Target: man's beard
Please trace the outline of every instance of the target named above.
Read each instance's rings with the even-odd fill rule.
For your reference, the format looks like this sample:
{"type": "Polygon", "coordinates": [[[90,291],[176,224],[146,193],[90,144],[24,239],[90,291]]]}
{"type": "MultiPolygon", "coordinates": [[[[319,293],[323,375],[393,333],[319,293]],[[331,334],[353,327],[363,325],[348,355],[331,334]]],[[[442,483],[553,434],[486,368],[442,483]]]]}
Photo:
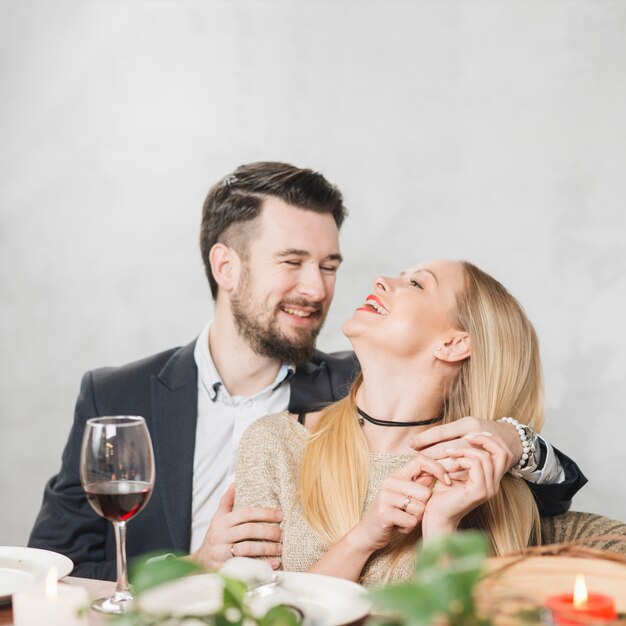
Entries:
{"type": "Polygon", "coordinates": [[[242,273],[238,287],[231,299],[232,312],[237,330],[257,354],[281,361],[283,363],[298,365],[311,360],[314,354],[316,339],[322,327],[325,316],[321,303],[315,303],[301,299],[297,300],[284,301],[279,304],[268,323],[258,320],[261,309],[254,300],[250,286],[249,273],[245,268],[242,273]],[[310,330],[303,330],[294,337],[286,335],[279,327],[276,317],[281,306],[286,304],[315,307],[316,311],[312,315],[320,316],[320,322],[317,327],[310,330]]]}

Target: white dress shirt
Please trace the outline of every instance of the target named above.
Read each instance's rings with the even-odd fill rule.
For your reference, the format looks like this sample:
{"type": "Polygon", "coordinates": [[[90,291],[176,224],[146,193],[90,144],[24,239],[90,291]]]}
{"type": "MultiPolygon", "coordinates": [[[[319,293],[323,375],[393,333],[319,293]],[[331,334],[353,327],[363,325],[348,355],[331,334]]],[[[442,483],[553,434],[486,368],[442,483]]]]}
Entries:
{"type": "Polygon", "coordinates": [[[565,473],[550,443],[540,436],[537,437],[545,444],[546,453],[546,457],[541,469],[536,470],[526,477],[526,481],[538,484],[547,483],[557,484],[565,481],[565,473]]]}
{"type": "Polygon", "coordinates": [[[198,370],[198,414],[193,468],[192,505],[191,552],[195,552],[201,545],[221,498],[234,478],[234,461],[240,439],[247,427],[255,420],[265,415],[284,411],[289,407],[290,387],[287,380],[296,368],[283,364],[272,384],[252,396],[231,396],[223,383],[211,357],[208,340],[211,323],[209,322],[197,339],[194,352],[194,357],[198,370]]]}

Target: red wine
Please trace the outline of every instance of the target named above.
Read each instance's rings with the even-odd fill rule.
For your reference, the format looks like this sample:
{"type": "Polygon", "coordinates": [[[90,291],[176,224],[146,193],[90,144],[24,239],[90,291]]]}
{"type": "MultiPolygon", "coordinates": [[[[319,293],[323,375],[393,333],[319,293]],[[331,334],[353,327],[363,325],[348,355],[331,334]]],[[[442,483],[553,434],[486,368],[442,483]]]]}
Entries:
{"type": "Polygon", "coordinates": [[[127,521],[137,514],[147,503],[151,494],[151,484],[144,481],[105,481],[86,484],[85,489],[87,498],[91,505],[98,514],[112,521],[127,521]]]}

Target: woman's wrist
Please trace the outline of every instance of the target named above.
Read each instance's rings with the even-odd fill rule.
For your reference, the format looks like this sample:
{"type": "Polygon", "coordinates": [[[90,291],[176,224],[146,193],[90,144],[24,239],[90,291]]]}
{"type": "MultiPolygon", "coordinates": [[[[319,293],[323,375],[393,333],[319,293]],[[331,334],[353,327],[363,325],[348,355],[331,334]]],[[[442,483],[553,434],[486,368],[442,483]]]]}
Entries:
{"type": "Polygon", "coordinates": [[[311,573],[330,575],[358,582],[363,568],[374,550],[369,549],[365,536],[358,530],[358,526],[347,533],[335,544],[311,567],[307,571],[311,573]]]}
{"type": "Polygon", "coordinates": [[[373,545],[364,526],[362,521],[354,527],[340,540],[345,544],[347,549],[356,556],[362,557],[366,561],[380,546],[373,545]]]}
{"type": "Polygon", "coordinates": [[[422,522],[422,537],[424,541],[429,541],[435,538],[448,535],[456,532],[460,521],[444,517],[430,516],[424,515],[422,522]]]}

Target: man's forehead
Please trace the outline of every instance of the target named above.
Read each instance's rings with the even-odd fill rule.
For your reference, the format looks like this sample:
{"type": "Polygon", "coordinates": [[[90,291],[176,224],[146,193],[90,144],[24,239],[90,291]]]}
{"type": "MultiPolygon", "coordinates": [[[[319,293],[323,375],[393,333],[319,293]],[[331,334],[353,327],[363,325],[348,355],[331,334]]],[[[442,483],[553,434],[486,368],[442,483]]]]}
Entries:
{"type": "Polygon", "coordinates": [[[331,213],[322,213],[290,205],[278,198],[269,198],[264,201],[264,206],[260,217],[259,228],[255,239],[258,246],[269,245],[277,251],[290,249],[319,254],[322,248],[327,255],[339,253],[339,235],[337,226],[331,213]]]}
{"type": "Polygon", "coordinates": [[[289,203],[282,199],[274,196],[268,196],[263,200],[260,213],[263,221],[270,223],[288,223],[305,219],[326,221],[331,219],[334,224],[335,222],[331,212],[323,212],[289,203]]]}

